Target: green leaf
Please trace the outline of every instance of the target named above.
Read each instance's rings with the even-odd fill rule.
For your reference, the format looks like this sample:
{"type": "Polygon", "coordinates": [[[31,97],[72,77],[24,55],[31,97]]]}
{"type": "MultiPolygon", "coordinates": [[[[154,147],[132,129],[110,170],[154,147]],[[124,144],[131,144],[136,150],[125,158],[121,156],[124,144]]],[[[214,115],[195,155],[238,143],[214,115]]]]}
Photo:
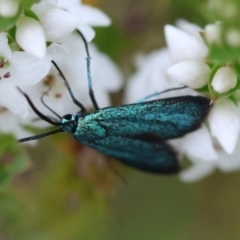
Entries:
{"type": "Polygon", "coordinates": [[[217,61],[220,63],[224,63],[228,61],[231,61],[239,58],[240,54],[240,49],[232,48],[226,45],[222,46],[218,46],[214,45],[210,47],[210,50],[209,55],[210,59],[217,61]]]}
{"type": "Polygon", "coordinates": [[[41,1],[35,0],[20,0],[20,1],[22,4],[23,5],[28,8],[31,8],[34,3],[37,3],[41,1]]]}
{"type": "Polygon", "coordinates": [[[39,19],[37,15],[31,10],[26,8],[24,11],[24,15],[28,17],[30,17],[38,21],[39,21],[39,19]]]}

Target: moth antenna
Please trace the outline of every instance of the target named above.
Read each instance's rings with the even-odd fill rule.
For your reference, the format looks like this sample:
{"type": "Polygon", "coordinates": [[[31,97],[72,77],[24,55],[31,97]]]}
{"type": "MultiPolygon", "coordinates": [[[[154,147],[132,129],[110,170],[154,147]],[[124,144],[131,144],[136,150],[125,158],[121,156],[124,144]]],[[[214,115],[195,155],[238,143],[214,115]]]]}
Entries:
{"type": "Polygon", "coordinates": [[[187,86],[181,86],[183,87],[179,87],[167,89],[163,91],[157,92],[151,94],[146,96],[147,97],[142,98],[137,101],[136,102],[136,103],[140,103],[145,101],[154,97],[162,94],[168,92],[172,91],[179,90],[187,88],[187,86]]]}
{"type": "Polygon", "coordinates": [[[89,94],[90,97],[94,107],[97,110],[99,110],[99,107],[95,97],[92,85],[92,80],[90,68],[90,64],[91,58],[89,52],[88,44],[84,36],[81,32],[82,31],[77,30],[77,31],[81,37],[84,43],[87,56],[86,60],[87,62],[87,76],[88,80],[89,94]]]}
{"type": "Polygon", "coordinates": [[[23,138],[18,140],[19,143],[24,142],[25,142],[38,139],[51,135],[61,132],[63,132],[62,129],[59,129],[45,133],[34,136],[23,138]]]}
{"type": "Polygon", "coordinates": [[[60,122],[56,122],[52,120],[38,110],[33,103],[27,94],[22,91],[18,86],[17,88],[20,92],[25,97],[32,109],[36,114],[37,115],[43,120],[53,125],[57,126],[61,126],[61,123],[60,122]]]}
{"type": "Polygon", "coordinates": [[[75,104],[80,108],[82,113],[87,113],[86,109],[75,97],[72,91],[68,82],[63,73],[60,69],[57,64],[53,59],[52,62],[55,67],[59,73],[63,80],[64,81],[69,93],[70,94],[72,99],[74,103],[75,104]]]}
{"type": "Polygon", "coordinates": [[[47,105],[44,101],[43,97],[44,99],[44,95],[45,96],[48,94],[51,89],[50,85],[48,89],[48,90],[43,93],[41,97],[41,101],[44,106],[55,115],[60,119],[61,119],[61,116],[55,112],[55,111],[48,106],[47,105]]]}

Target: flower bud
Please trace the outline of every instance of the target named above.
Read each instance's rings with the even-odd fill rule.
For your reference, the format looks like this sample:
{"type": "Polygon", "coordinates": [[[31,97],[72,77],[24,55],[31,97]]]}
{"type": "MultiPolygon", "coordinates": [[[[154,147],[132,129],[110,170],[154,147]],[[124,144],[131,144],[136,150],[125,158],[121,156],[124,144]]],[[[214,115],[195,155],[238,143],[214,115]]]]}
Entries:
{"type": "Polygon", "coordinates": [[[8,18],[11,17],[15,16],[17,14],[19,7],[19,0],[0,0],[0,16],[8,18]]]}
{"type": "Polygon", "coordinates": [[[200,61],[194,60],[188,60],[177,63],[166,70],[170,78],[177,81],[182,84],[191,88],[195,89],[203,87],[206,84],[209,77],[210,71],[211,70],[209,66],[205,63],[200,61]]]}
{"type": "Polygon", "coordinates": [[[226,41],[230,46],[235,47],[239,47],[240,45],[240,32],[236,29],[233,29],[229,30],[226,34],[226,41]]]}
{"type": "Polygon", "coordinates": [[[228,66],[224,66],[224,67],[219,68],[215,74],[211,83],[212,86],[215,92],[222,93],[227,92],[232,89],[236,87],[238,81],[237,79],[237,75],[232,67],[228,66]]]}
{"type": "Polygon", "coordinates": [[[22,17],[18,23],[17,22],[16,36],[16,40],[17,42],[23,50],[32,55],[39,58],[43,58],[45,56],[46,52],[46,44],[45,35],[41,25],[40,26],[39,22],[32,18],[28,17],[22,17]]]}
{"type": "Polygon", "coordinates": [[[221,23],[219,22],[217,22],[213,24],[207,24],[205,27],[205,35],[206,39],[209,44],[218,44],[218,46],[221,42],[221,35],[220,37],[221,31],[221,23]]]}

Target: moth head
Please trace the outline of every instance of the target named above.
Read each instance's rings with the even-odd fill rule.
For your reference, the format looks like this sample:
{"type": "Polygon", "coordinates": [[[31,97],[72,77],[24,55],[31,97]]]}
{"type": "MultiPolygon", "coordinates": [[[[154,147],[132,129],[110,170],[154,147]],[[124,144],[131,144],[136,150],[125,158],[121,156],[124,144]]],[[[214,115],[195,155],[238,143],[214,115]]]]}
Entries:
{"type": "Polygon", "coordinates": [[[77,127],[78,117],[75,115],[71,114],[67,114],[62,117],[60,123],[61,121],[61,128],[64,132],[68,132],[71,133],[75,132],[75,131],[77,127]]]}

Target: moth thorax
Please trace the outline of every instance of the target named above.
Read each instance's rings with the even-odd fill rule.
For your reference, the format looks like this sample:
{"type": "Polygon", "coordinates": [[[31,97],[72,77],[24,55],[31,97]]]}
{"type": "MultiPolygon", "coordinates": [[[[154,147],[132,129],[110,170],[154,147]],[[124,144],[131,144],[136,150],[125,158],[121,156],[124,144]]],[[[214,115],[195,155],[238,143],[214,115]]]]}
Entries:
{"type": "Polygon", "coordinates": [[[61,119],[61,127],[64,132],[69,132],[71,133],[75,132],[77,126],[77,122],[78,120],[76,116],[71,114],[66,114],[68,115],[64,115],[61,119]]]}

